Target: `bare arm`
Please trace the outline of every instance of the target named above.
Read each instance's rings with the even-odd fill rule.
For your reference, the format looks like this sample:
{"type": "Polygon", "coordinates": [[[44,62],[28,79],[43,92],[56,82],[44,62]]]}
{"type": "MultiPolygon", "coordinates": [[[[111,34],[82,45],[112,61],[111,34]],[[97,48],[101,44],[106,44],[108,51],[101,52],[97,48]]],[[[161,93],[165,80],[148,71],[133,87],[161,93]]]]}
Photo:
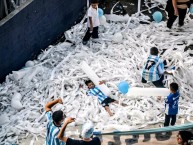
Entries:
{"type": "Polygon", "coordinates": [[[64,123],[64,124],[60,130],[60,132],[59,132],[57,137],[59,137],[57,138],[65,142],[66,144],[68,137],[63,136],[64,133],[66,128],[69,123],[74,122],[75,118],[70,118],[72,117],[68,118],[67,119],[64,123]]]}
{"type": "Polygon", "coordinates": [[[101,85],[106,83],[106,81],[102,80],[103,81],[99,81],[99,85],[101,85]]]}
{"type": "Polygon", "coordinates": [[[161,68],[160,64],[158,67],[158,71],[160,75],[164,74],[173,75],[173,73],[171,73],[161,68]]]}
{"type": "Polygon", "coordinates": [[[89,17],[90,27],[90,31],[93,31],[93,26],[92,17],[89,17]]]}
{"type": "Polygon", "coordinates": [[[60,98],[57,99],[49,102],[45,105],[45,110],[46,112],[51,111],[51,109],[55,104],[60,103],[62,104],[62,99],[60,98]]]}
{"type": "Polygon", "coordinates": [[[176,0],[172,0],[172,4],[174,9],[174,15],[178,16],[176,15],[178,15],[177,2],[176,0]]]}
{"type": "Polygon", "coordinates": [[[172,75],[174,74],[166,71],[165,72],[164,70],[164,74],[172,75]]]}

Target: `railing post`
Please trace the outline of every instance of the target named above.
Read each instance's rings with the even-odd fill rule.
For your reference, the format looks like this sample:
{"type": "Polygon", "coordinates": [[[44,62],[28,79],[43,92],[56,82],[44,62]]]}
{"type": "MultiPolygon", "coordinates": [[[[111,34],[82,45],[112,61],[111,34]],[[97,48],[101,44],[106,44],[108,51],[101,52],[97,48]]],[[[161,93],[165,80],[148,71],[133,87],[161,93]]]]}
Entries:
{"type": "Polygon", "coordinates": [[[4,0],[4,5],[6,16],[8,15],[8,12],[6,0],[4,0]]]}
{"type": "Polygon", "coordinates": [[[138,14],[140,12],[141,4],[141,0],[138,0],[138,14]]]}

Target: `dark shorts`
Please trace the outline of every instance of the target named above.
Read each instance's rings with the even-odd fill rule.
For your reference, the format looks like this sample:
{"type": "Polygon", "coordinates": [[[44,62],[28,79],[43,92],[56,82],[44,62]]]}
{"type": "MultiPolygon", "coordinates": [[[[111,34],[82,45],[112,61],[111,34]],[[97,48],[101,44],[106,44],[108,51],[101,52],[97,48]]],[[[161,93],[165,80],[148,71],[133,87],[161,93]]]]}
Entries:
{"type": "MultiPolygon", "coordinates": [[[[158,88],[165,88],[163,82],[164,78],[163,74],[160,79],[156,81],[151,82],[158,88]]],[[[147,82],[142,76],[142,83],[147,83],[147,82]]]]}
{"type": "Polygon", "coordinates": [[[109,97],[108,97],[101,103],[103,107],[109,106],[109,102],[110,103],[117,101],[109,97]]]}

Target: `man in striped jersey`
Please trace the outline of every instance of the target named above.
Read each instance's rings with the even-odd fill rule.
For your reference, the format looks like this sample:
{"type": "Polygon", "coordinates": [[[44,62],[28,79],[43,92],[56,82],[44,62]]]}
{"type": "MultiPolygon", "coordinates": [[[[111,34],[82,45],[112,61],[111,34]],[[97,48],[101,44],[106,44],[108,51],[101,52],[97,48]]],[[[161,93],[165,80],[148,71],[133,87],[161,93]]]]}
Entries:
{"type": "MultiPolygon", "coordinates": [[[[105,95],[99,88],[95,86],[93,82],[90,80],[88,80],[84,83],[88,86],[89,90],[87,91],[87,95],[92,96],[97,96],[98,98],[99,103],[102,104],[102,105],[109,114],[111,116],[113,116],[113,114],[109,108],[109,104],[112,103],[117,103],[118,105],[118,101],[115,100],[105,95]]],[[[102,81],[98,84],[104,84],[104,81],[102,81]]]]}
{"type": "Polygon", "coordinates": [[[66,116],[65,116],[61,110],[56,111],[52,113],[52,112],[51,108],[56,104],[58,103],[63,104],[63,103],[61,98],[59,98],[55,100],[47,103],[45,106],[46,115],[48,123],[47,124],[46,142],[45,144],[48,145],[65,145],[65,143],[61,141],[57,138],[57,136],[60,130],[62,124],[66,116]]]}

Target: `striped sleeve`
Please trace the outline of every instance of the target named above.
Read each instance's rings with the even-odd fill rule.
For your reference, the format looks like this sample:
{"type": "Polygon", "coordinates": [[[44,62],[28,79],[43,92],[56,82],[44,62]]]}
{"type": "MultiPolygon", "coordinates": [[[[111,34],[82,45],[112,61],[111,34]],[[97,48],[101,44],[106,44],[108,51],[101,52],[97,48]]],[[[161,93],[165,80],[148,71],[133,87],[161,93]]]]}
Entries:
{"type": "Polygon", "coordinates": [[[94,96],[89,89],[86,93],[86,95],[90,96],[94,96]]]}
{"type": "Polygon", "coordinates": [[[52,111],[48,111],[47,113],[46,111],[46,115],[47,121],[51,121],[52,119],[52,111]]]}

